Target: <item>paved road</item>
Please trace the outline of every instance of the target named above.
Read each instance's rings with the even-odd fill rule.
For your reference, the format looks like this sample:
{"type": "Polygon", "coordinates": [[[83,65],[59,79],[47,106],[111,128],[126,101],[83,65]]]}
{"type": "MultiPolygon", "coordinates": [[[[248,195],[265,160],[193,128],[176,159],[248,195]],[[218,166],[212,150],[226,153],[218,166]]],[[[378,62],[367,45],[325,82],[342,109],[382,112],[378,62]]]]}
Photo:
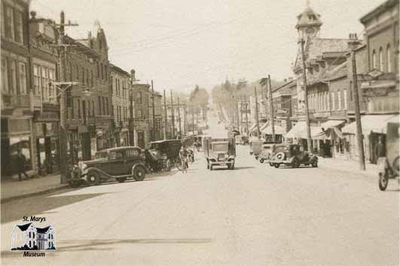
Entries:
{"type": "Polygon", "coordinates": [[[322,166],[317,169],[277,169],[262,165],[248,155],[248,147],[240,147],[236,170],[205,170],[205,164],[202,158],[193,164],[187,174],[173,172],[167,176],[154,176],[142,182],[113,183],[13,201],[2,205],[2,265],[113,265],[399,265],[399,194],[397,184],[392,182],[387,192],[383,193],[379,191],[375,180],[359,175],[329,169],[322,166]],[[11,231],[16,223],[20,223],[23,215],[43,215],[56,229],[57,251],[42,258],[25,258],[21,255],[9,252],[11,231]]]}

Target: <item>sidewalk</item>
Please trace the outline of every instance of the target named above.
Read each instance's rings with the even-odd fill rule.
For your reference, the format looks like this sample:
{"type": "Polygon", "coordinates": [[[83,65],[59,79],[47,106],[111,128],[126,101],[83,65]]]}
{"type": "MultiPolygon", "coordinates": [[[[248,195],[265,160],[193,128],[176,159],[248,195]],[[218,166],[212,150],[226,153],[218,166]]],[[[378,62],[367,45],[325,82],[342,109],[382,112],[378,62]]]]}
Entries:
{"type": "Polygon", "coordinates": [[[60,177],[59,173],[54,175],[48,175],[44,177],[37,177],[30,179],[22,179],[22,181],[18,181],[17,179],[5,180],[1,180],[1,203],[20,198],[31,196],[56,190],[68,187],[68,184],[60,184],[60,177]]]}
{"type": "Polygon", "coordinates": [[[377,178],[380,170],[378,166],[378,165],[366,162],[366,170],[362,172],[359,168],[359,164],[358,161],[341,159],[331,158],[324,158],[320,157],[318,158],[319,162],[319,166],[323,167],[324,168],[328,168],[334,170],[346,171],[350,173],[353,173],[367,176],[373,178],[377,178]]]}

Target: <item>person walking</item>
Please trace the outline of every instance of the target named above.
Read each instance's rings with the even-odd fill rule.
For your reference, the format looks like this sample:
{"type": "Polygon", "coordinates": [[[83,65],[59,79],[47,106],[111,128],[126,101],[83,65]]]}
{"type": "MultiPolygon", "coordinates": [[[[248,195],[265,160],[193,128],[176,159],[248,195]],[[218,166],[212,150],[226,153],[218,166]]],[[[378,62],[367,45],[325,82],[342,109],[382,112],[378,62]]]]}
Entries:
{"type": "Polygon", "coordinates": [[[182,146],[179,152],[179,156],[181,163],[182,170],[180,170],[184,173],[187,173],[188,163],[188,161],[187,156],[188,158],[188,153],[184,146],[182,146]]]}
{"type": "Polygon", "coordinates": [[[21,177],[22,173],[28,180],[29,176],[26,174],[25,169],[26,159],[24,155],[22,154],[21,150],[18,150],[17,153],[16,162],[17,170],[19,181],[21,181],[21,177]]]}

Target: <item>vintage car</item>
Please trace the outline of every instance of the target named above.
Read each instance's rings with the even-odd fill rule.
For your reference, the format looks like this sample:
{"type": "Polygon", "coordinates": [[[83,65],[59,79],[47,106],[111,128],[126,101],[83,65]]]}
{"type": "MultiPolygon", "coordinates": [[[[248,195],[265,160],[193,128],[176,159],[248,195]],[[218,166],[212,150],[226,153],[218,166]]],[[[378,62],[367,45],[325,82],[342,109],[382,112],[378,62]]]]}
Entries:
{"type": "Polygon", "coordinates": [[[173,164],[179,159],[179,151],[182,146],[182,144],[181,140],[171,139],[169,140],[162,140],[151,142],[150,143],[149,150],[155,151],[163,155],[165,155],[168,160],[173,164]]]}
{"type": "Polygon", "coordinates": [[[266,162],[266,161],[270,160],[273,153],[275,144],[263,144],[262,146],[262,150],[260,154],[258,156],[259,162],[262,163],[266,162]]]}
{"type": "Polygon", "coordinates": [[[288,165],[294,168],[299,168],[301,164],[306,166],[310,165],[313,167],[318,167],[318,157],[303,150],[302,146],[295,144],[280,144],[274,146],[274,152],[270,160],[268,160],[268,163],[278,169],[282,165],[288,165]]]}
{"type": "Polygon", "coordinates": [[[107,149],[96,152],[95,159],[87,161],[81,161],[73,167],[70,180],[69,182],[72,187],[75,187],[85,183],[89,185],[97,185],[103,182],[114,179],[121,183],[124,182],[128,178],[132,178],[138,181],[142,181],[145,177],[147,171],[145,163],[145,155],[143,150],[140,147],[126,146],[124,147],[119,147],[107,149]]]}
{"type": "Polygon", "coordinates": [[[400,162],[399,164],[400,157],[399,155],[400,123],[387,123],[386,146],[386,157],[382,157],[378,159],[378,164],[381,170],[379,173],[379,188],[381,191],[385,191],[388,185],[390,179],[399,178],[400,168],[400,162]]]}

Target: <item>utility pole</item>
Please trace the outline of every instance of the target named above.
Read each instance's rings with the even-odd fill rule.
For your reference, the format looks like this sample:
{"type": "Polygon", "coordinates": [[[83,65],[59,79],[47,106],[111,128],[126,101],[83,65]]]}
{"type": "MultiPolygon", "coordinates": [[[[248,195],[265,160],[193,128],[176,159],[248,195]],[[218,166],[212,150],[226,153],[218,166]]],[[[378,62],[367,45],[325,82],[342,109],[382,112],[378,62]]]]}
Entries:
{"type": "Polygon", "coordinates": [[[247,136],[249,135],[248,120],[248,102],[245,102],[245,111],[246,127],[246,132],[247,136]]]}
{"type": "Polygon", "coordinates": [[[357,37],[357,34],[350,34],[349,40],[350,38],[349,44],[351,49],[352,71],[352,76],[353,90],[355,105],[355,112],[356,130],[356,134],[358,146],[359,160],[359,164],[360,170],[366,171],[365,160],[363,138],[360,110],[360,103],[358,86],[357,75],[357,70],[355,54],[355,50],[360,43],[357,37]]]}
{"type": "Polygon", "coordinates": [[[155,96],[154,93],[153,80],[151,80],[152,96],[152,140],[154,141],[156,139],[155,120],[155,105],[154,100],[155,96]]]}
{"type": "Polygon", "coordinates": [[[255,108],[256,118],[257,134],[257,138],[260,139],[260,127],[259,122],[258,105],[257,92],[256,87],[254,87],[255,99],[255,108]]]}
{"type": "Polygon", "coordinates": [[[175,136],[175,116],[174,112],[173,99],[173,95],[172,90],[170,91],[171,97],[171,109],[172,125],[172,137],[174,140],[175,136]]]}
{"type": "Polygon", "coordinates": [[[308,97],[307,82],[306,71],[306,67],[304,50],[304,46],[305,42],[303,38],[300,39],[301,49],[302,58],[303,72],[303,77],[304,95],[305,107],[306,123],[307,143],[307,147],[309,152],[312,152],[312,141],[311,136],[310,119],[309,114],[308,97]]]}
{"type": "Polygon", "coordinates": [[[182,135],[181,120],[181,115],[180,104],[180,100],[178,96],[178,116],[179,130],[179,134],[182,139],[182,135]]]}
{"type": "Polygon", "coordinates": [[[275,126],[274,115],[274,111],[272,95],[272,91],[271,80],[270,75],[268,75],[268,92],[269,106],[270,120],[272,132],[272,141],[275,142],[275,126]]]}
{"type": "Polygon", "coordinates": [[[134,89],[130,88],[129,95],[129,99],[130,103],[129,108],[130,113],[129,126],[129,142],[130,146],[134,146],[134,122],[133,105],[133,90],[134,89]]]}
{"type": "Polygon", "coordinates": [[[194,112],[194,107],[192,104],[191,108],[192,116],[192,132],[194,136],[195,131],[195,127],[194,112]]]}
{"type": "Polygon", "coordinates": [[[65,25],[65,15],[63,10],[60,15],[60,24],[57,25],[59,35],[57,47],[59,47],[59,73],[60,83],[55,85],[60,89],[60,98],[59,102],[60,108],[60,114],[59,137],[59,160],[60,164],[61,184],[65,184],[68,183],[67,163],[64,161],[68,161],[67,142],[68,137],[67,134],[67,127],[66,123],[67,117],[67,110],[66,105],[67,101],[66,96],[66,92],[70,87],[77,83],[70,82],[66,82],[66,50],[69,45],[64,43],[65,31],[64,31],[66,26],[78,26],[77,24],[73,24],[69,22],[65,25]]]}
{"type": "Polygon", "coordinates": [[[163,129],[164,136],[164,140],[168,139],[167,138],[167,124],[168,126],[167,119],[168,119],[167,112],[166,96],[166,92],[164,89],[163,93],[164,99],[164,131],[163,129]]]}

